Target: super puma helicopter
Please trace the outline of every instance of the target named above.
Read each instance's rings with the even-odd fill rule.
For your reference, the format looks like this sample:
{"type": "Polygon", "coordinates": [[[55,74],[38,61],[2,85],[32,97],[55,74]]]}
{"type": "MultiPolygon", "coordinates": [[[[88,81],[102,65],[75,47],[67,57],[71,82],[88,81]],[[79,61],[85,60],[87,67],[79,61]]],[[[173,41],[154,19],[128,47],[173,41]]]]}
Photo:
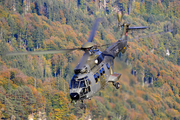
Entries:
{"type": "Polygon", "coordinates": [[[24,52],[10,53],[6,53],[6,55],[24,55],[31,54],[29,55],[42,54],[67,53],[76,50],[83,50],[84,52],[83,56],[80,61],[78,65],[74,68],[74,73],[75,73],[71,80],[69,90],[70,96],[73,102],[74,100],[76,104],[77,100],[81,100],[82,103],[81,108],[85,108],[85,104],[84,106],[83,101],[85,99],[90,99],[96,93],[101,89],[103,88],[110,82],[119,90],[120,86],[119,82],[116,81],[121,77],[121,73],[115,73],[113,68],[114,64],[114,60],[118,55],[120,52],[124,54],[128,47],[127,42],[128,31],[133,30],[144,29],[148,28],[144,26],[140,27],[129,27],[130,25],[129,23],[125,22],[121,24],[123,16],[123,11],[121,8],[121,14],[120,16],[117,12],[118,24],[118,30],[121,26],[123,29],[123,31],[121,39],[120,38],[117,42],[110,44],[112,45],[102,52],[98,49],[96,48],[98,47],[107,46],[107,44],[105,45],[98,46],[96,45],[92,42],[96,32],[98,25],[99,21],[103,18],[97,18],[95,22],[91,31],[88,41],[81,46],[81,48],[66,49],[47,51],[24,52]]]}

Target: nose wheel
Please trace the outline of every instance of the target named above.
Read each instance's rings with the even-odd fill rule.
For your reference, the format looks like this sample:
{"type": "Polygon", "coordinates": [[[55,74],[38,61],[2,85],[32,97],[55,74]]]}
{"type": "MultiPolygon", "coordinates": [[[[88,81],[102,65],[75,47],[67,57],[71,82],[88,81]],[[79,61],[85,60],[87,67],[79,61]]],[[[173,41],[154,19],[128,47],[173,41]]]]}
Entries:
{"type": "Polygon", "coordinates": [[[113,81],[113,85],[117,88],[115,89],[119,89],[120,87],[120,83],[118,82],[114,83],[113,81]]]}

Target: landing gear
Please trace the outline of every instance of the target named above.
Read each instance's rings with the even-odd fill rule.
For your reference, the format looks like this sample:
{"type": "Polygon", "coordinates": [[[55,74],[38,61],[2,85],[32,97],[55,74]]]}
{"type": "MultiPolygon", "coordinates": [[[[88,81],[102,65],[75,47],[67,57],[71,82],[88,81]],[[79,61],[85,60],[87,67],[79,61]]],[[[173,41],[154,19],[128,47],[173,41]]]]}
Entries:
{"type": "Polygon", "coordinates": [[[81,102],[80,107],[82,109],[84,109],[84,114],[86,110],[86,104],[83,103],[83,100],[81,100],[82,104],[81,102]]]}
{"type": "Polygon", "coordinates": [[[75,104],[76,106],[77,101],[75,101],[71,100],[71,104],[75,104]]]}
{"type": "Polygon", "coordinates": [[[86,109],[86,105],[84,104],[80,104],[80,108],[83,109],[83,108],[86,109]]]}
{"type": "Polygon", "coordinates": [[[119,82],[114,83],[113,81],[113,85],[117,88],[115,89],[119,89],[120,87],[120,86],[119,82]]]}

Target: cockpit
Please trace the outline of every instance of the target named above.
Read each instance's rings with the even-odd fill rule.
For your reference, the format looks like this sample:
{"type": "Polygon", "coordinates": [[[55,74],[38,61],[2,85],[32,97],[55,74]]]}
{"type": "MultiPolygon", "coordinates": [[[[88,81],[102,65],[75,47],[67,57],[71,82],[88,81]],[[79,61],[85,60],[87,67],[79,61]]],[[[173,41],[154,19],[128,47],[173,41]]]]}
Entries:
{"type": "Polygon", "coordinates": [[[70,88],[69,88],[71,92],[70,94],[71,98],[76,100],[77,99],[82,98],[86,98],[87,93],[91,92],[91,88],[90,87],[91,83],[88,77],[89,76],[86,76],[82,78],[77,78],[79,77],[75,74],[72,78],[70,84],[70,88]]]}
{"type": "Polygon", "coordinates": [[[84,88],[87,87],[90,83],[90,81],[87,76],[83,78],[77,79],[77,77],[75,74],[71,80],[70,87],[70,89],[80,88],[84,88]]]}

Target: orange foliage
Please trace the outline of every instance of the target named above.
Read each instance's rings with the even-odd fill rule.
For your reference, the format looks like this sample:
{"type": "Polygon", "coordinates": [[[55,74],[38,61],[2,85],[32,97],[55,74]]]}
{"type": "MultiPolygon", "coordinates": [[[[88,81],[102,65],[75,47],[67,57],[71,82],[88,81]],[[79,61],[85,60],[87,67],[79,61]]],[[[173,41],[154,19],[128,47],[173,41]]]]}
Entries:
{"type": "Polygon", "coordinates": [[[115,105],[114,103],[109,103],[109,105],[110,105],[112,109],[116,106],[115,105]]]}
{"type": "Polygon", "coordinates": [[[131,120],[138,117],[138,113],[133,109],[130,110],[131,115],[130,113],[130,118],[131,120]]]}
{"type": "Polygon", "coordinates": [[[138,105],[137,108],[142,115],[144,112],[144,111],[140,105],[138,105]]]}
{"type": "Polygon", "coordinates": [[[135,2],[135,11],[138,13],[140,13],[140,3],[139,2],[135,2]]]}
{"type": "Polygon", "coordinates": [[[166,92],[165,96],[166,94],[166,97],[171,96],[173,96],[174,95],[172,90],[170,89],[166,92]]]}
{"type": "Polygon", "coordinates": [[[146,94],[145,93],[145,92],[140,90],[136,90],[136,92],[137,96],[143,97],[141,96],[146,94]]]}
{"type": "Polygon", "coordinates": [[[172,78],[169,76],[166,78],[168,84],[171,86],[176,85],[176,81],[172,78]]]}
{"type": "Polygon", "coordinates": [[[66,17],[65,19],[64,14],[62,10],[59,11],[60,15],[60,19],[61,17],[62,24],[66,24],[66,17]]]}
{"type": "Polygon", "coordinates": [[[147,63],[147,58],[146,60],[145,56],[142,55],[140,58],[141,61],[147,63]]]}
{"type": "Polygon", "coordinates": [[[95,96],[94,98],[98,101],[102,103],[103,105],[105,102],[104,98],[103,98],[99,96],[95,96]]]}
{"type": "Polygon", "coordinates": [[[8,71],[2,71],[1,73],[3,77],[8,78],[10,78],[10,72],[8,71]]]}
{"type": "Polygon", "coordinates": [[[107,34],[108,39],[112,40],[110,41],[112,42],[116,42],[115,38],[110,34],[107,34]]]}
{"type": "Polygon", "coordinates": [[[177,115],[179,115],[179,112],[177,110],[173,109],[167,109],[166,112],[167,115],[173,118],[174,117],[177,115]]]}
{"type": "Polygon", "coordinates": [[[158,95],[160,94],[152,94],[154,98],[158,101],[161,101],[162,100],[160,96],[158,95]]]}

